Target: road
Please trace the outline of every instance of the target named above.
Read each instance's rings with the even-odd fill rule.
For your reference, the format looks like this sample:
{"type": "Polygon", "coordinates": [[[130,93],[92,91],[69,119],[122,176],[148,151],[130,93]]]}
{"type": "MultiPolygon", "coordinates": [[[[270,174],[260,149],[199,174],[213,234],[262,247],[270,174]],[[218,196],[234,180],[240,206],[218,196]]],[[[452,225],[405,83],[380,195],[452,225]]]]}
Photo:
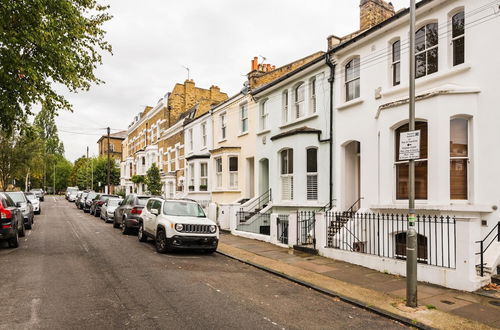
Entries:
{"type": "Polygon", "coordinates": [[[403,328],[400,324],[254,268],[218,254],[183,253],[157,254],[152,243],[139,243],[136,236],[125,236],[108,224],[79,210],[63,198],[48,197],[42,204],[42,214],[36,217],[35,226],[21,242],[19,249],[9,249],[4,242],[0,243],[0,329],[240,329],[324,329],[403,328]]]}

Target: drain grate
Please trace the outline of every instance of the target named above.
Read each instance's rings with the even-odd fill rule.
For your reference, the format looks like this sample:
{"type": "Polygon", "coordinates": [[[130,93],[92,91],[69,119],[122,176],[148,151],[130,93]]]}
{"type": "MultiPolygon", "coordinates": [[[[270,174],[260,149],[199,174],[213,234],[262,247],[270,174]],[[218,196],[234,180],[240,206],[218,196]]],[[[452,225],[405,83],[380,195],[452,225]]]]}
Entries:
{"type": "Polygon", "coordinates": [[[441,300],[441,302],[448,305],[452,305],[456,303],[453,302],[448,300],[441,300]]]}
{"type": "Polygon", "coordinates": [[[493,301],[489,301],[489,304],[500,307],[500,302],[499,300],[495,300],[493,301]]]}

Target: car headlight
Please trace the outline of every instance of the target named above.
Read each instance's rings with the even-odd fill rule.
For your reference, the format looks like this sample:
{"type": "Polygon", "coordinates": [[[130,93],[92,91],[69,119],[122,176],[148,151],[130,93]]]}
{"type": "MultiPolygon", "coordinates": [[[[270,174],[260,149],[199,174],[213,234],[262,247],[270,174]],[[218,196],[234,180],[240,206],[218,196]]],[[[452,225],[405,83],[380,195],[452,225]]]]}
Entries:
{"type": "Polygon", "coordinates": [[[177,223],[175,226],[175,230],[179,232],[181,232],[183,229],[183,224],[177,223]]]}
{"type": "Polygon", "coordinates": [[[209,228],[209,229],[211,233],[215,233],[217,229],[218,228],[214,225],[210,225],[209,228]]]}

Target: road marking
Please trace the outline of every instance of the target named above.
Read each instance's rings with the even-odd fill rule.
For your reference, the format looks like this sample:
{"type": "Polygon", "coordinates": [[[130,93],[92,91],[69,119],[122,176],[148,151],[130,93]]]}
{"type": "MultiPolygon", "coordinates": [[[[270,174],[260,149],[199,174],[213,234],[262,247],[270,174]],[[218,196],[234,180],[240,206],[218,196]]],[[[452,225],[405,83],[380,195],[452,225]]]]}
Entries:
{"type": "Polygon", "coordinates": [[[210,284],[209,283],[205,283],[207,286],[218,292],[221,292],[221,290],[216,288],[210,284]]]}
{"type": "Polygon", "coordinates": [[[29,326],[26,328],[31,328],[39,323],[38,311],[41,300],[40,298],[33,298],[31,302],[31,308],[30,319],[27,325],[29,326]]]}

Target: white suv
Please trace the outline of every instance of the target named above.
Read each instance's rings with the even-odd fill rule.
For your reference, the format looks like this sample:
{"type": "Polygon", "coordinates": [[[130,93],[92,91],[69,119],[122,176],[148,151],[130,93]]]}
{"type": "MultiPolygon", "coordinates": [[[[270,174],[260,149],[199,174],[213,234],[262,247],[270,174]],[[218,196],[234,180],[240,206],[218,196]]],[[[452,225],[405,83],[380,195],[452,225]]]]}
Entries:
{"type": "Polygon", "coordinates": [[[146,242],[149,236],[155,240],[156,249],[160,254],[175,249],[202,249],[208,252],[215,252],[217,248],[219,237],[219,233],[218,228],[214,222],[207,218],[203,210],[195,201],[164,199],[156,197],[148,200],[146,206],[142,211],[139,223],[138,239],[142,242],[146,242]]]}

